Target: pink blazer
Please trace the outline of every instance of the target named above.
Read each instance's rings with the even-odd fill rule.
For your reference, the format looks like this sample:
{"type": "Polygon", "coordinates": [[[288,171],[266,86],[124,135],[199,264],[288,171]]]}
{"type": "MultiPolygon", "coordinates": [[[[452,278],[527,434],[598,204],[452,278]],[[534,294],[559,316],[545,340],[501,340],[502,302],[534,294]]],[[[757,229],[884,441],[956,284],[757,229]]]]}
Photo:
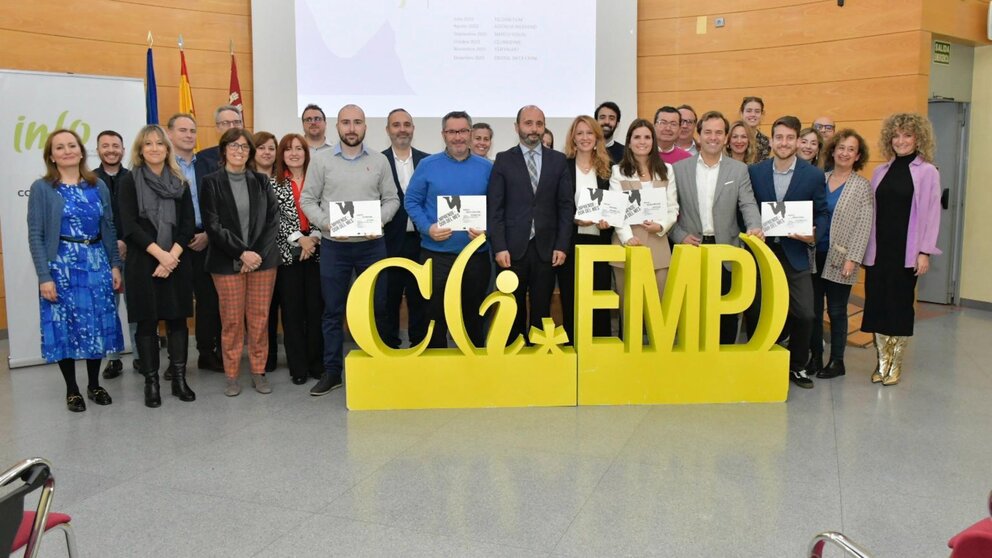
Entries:
{"type": "MultiPolygon", "coordinates": [[[[923,253],[938,255],[942,253],[936,246],[939,231],[941,206],[940,204],[941,190],[939,173],[935,166],[918,157],[909,164],[914,187],[907,237],[905,260],[905,267],[915,267],[918,254],[923,253]]],[[[867,266],[874,265],[877,246],[876,242],[877,220],[873,218],[871,231],[863,262],[867,266]]],[[[879,185],[891,165],[892,160],[876,168],[871,179],[872,192],[876,192],[879,185]]]]}

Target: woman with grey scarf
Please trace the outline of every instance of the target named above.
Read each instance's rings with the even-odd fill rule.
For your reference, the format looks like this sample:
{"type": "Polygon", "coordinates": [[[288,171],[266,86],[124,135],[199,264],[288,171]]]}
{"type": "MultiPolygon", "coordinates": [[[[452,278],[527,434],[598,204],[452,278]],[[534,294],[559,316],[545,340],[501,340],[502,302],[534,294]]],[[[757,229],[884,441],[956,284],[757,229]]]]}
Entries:
{"type": "Polygon", "coordinates": [[[161,320],[166,323],[168,355],[172,366],[172,394],[185,402],[196,400],[186,381],[186,367],[189,337],[187,320],[193,313],[192,271],[189,259],[183,257],[184,248],[189,244],[195,231],[195,221],[192,198],[186,180],[175,159],[171,143],[163,129],[157,125],[148,125],[139,130],[132,148],[131,173],[123,178],[118,187],[118,198],[121,221],[121,236],[128,246],[125,268],[126,295],[129,321],[137,323],[136,342],[141,372],[145,378],[145,405],[154,408],[160,406],[158,325],[161,320]]]}

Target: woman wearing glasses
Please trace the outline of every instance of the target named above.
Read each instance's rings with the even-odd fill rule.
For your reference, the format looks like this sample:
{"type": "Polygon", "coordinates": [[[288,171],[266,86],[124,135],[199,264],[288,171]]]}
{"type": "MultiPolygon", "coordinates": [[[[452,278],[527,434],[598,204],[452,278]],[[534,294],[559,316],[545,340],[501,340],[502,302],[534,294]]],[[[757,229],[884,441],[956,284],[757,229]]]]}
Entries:
{"type": "Polygon", "coordinates": [[[212,275],[218,294],[222,328],[221,342],[227,385],[225,396],[237,396],[241,390],[238,378],[246,322],[248,331],[249,363],[253,385],[258,393],[271,393],[265,372],[268,343],[267,317],[280,259],[276,239],[279,223],[278,203],[266,177],[247,168],[247,162],[253,159],[255,150],[252,135],[243,129],[237,128],[224,132],[219,143],[219,152],[222,168],[204,178],[200,198],[202,219],[211,247],[207,257],[206,268],[212,275]]]}

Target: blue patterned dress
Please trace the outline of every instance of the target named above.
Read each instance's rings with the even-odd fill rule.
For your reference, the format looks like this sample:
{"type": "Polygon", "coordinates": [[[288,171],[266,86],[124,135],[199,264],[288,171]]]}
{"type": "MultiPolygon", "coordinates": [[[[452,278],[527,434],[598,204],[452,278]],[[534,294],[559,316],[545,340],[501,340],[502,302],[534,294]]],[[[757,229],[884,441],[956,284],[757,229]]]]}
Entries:
{"type": "MultiPolygon", "coordinates": [[[[42,355],[49,363],[64,359],[102,359],[107,353],[123,350],[123,338],[115,302],[108,256],[101,242],[86,244],[60,240],[57,258],[48,264],[56,286],[57,300],[53,303],[40,298],[42,355]]],[[[59,236],[77,239],[91,239],[100,235],[103,210],[98,188],[59,184],[57,190],[65,202],[59,236]]]]}

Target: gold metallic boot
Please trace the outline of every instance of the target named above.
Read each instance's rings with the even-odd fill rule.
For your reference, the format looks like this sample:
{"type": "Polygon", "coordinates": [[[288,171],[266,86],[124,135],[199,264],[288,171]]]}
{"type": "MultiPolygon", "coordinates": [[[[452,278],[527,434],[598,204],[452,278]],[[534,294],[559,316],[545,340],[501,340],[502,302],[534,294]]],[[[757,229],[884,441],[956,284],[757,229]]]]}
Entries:
{"type": "Polygon", "coordinates": [[[890,352],[891,336],[875,333],[874,340],[877,353],[877,362],[876,367],[871,377],[872,383],[881,383],[889,371],[891,359],[890,352]]]}
{"type": "Polygon", "coordinates": [[[891,336],[889,348],[891,360],[888,374],[883,378],[882,385],[889,386],[897,384],[900,380],[901,370],[906,348],[909,340],[909,336],[891,336]]]}

